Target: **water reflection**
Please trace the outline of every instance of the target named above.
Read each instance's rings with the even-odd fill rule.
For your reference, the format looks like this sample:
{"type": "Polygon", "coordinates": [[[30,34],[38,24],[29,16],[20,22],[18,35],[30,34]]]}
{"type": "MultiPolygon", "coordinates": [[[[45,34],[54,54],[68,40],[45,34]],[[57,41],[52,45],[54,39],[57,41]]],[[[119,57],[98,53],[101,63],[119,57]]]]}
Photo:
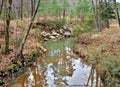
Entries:
{"type": "MultiPolygon", "coordinates": [[[[74,43],[73,43],[74,41],[70,39],[69,39],[65,41],[53,41],[45,43],[45,46],[48,48],[49,52],[45,57],[38,60],[33,66],[29,68],[28,73],[25,74],[18,79],[16,83],[18,83],[22,85],[22,87],[86,87],[83,85],[87,85],[88,83],[88,86],[91,85],[91,78],[90,74],[91,70],[93,72],[92,68],[91,67],[86,65],[81,62],[80,58],[78,58],[75,56],[73,54],[72,50],[74,43]],[[88,80],[90,76],[90,80],[88,82],[88,80]]],[[[12,87],[14,86],[9,86],[12,87]]],[[[95,73],[91,73],[93,74],[95,73]]],[[[95,87],[94,85],[93,87],[95,87]]]]}
{"type": "Polygon", "coordinates": [[[48,87],[55,87],[54,82],[54,70],[52,68],[53,64],[51,63],[52,64],[48,64],[47,69],[45,73],[46,76],[46,80],[48,87]]]}
{"type": "Polygon", "coordinates": [[[82,64],[78,58],[78,60],[74,60],[73,58],[72,63],[74,71],[71,77],[70,76],[66,76],[66,78],[68,82],[69,85],[79,85],[77,86],[82,85],[86,85],[87,80],[86,76],[87,78],[89,76],[89,72],[91,68],[92,67],[85,66],[85,64],[83,68],[82,66],[81,68],[82,64]]]}
{"type": "Polygon", "coordinates": [[[31,87],[35,85],[35,79],[33,75],[33,74],[29,68],[30,72],[29,70],[29,75],[27,79],[27,83],[25,80],[24,85],[26,87],[31,87]]]}

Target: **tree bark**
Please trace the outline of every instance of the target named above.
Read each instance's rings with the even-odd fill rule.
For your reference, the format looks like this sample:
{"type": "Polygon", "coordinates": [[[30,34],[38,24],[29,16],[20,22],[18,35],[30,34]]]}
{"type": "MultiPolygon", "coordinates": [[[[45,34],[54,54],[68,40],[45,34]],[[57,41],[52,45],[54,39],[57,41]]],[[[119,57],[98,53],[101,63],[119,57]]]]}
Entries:
{"type": "Polygon", "coordinates": [[[26,32],[20,45],[20,48],[18,53],[18,57],[23,61],[24,61],[23,53],[23,49],[28,36],[32,25],[34,20],[39,7],[40,3],[41,0],[38,0],[36,8],[32,17],[29,25],[27,30],[26,31],[26,32]]]}
{"type": "Polygon", "coordinates": [[[65,8],[63,11],[63,18],[65,18],[65,8]]]}
{"type": "Polygon", "coordinates": [[[21,5],[20,10],[20,18],[22,21],[23,17],[23,10],[22,12],[23,6],[23,0],[21,0],[20,7],[21,5]]]}
{"type": "Polygon", "coordinates": [[[66,12],[65,1],[65,0],[64,1],[64,5],[63,14],[63,18],[65,18],[66,12]]]}
{"type": "Polygon", "coordinates": [[[106,11],[106,16],[105,20],[106,24],[106,27],[109,28],[109,17],[108,8],[108,4],[107,0],[105,0],[105,8],[107,8],[106,11]]]}
{"type": "Polygon", "coordinates": [[[4,0],[1,1],[0,10],[0,15],[1,15],[4,2],[4,0]]]}
{"type": "Polygon", "coordinates": [[[119,26],[120,28],[120,19],[118,9],[117,5],[116,0],[113,0],[114,4],[115,12],[117,17],[116,17],[118,21],[119,26]]]}
{"type": "MultiPolygon", "coordinates": [[[[9,0],[8,3],[7,11],[6,18],[6,22],[5,35],[5,54],[7,55],[9,52],[9,32],[10,20],[11,8],[12,4],[12,0],[9,0]]],[[[7,4],[6,3],[6,5],[7,5],[7,4]]]]}
{"type": "Polygon", "coordinates": [[[94,3],[94,0],[91,0],[93,8],[93,12],[95,21],[96,27],[98,30],[99,31],[101,31],[100,26],[99,19],[98,8],[97,10],[98,6],[98,1],[96,0],[94,3]]]}
{"type": "Polygon", "coordinates": [[[33,0],[31,0],[31,16],[32,18],[35,8],[35,1],[33,0]]]}

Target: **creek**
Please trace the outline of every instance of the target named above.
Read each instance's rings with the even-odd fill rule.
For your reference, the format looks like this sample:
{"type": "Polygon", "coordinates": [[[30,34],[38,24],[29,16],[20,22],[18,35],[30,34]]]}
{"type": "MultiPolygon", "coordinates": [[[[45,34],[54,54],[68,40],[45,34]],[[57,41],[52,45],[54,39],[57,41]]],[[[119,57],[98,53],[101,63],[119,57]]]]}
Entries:
{"type": "Polygon", "coordinates": [[[59,40],[53,40],[47,41],[44,43],[44,47],[48,49],[48,51],[43,57],[38,59],[31,67],[27,67],[30,68],[22,75],[13,83],[6,87],[86,87],[85,85],[87,84],[90,74],[92,67],[85,64],[81,62],[81,59],[73,53],[73,49],[75,44],[75,39],[73,38],[67,38],[69,39],[59,40]]]}

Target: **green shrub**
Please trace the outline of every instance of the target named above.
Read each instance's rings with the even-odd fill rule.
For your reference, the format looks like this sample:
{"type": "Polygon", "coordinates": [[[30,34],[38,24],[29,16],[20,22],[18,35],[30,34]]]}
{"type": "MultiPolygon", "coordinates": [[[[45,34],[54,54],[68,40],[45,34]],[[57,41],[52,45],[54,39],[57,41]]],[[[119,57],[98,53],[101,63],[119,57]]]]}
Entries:
{"type": "Polygon", "coordinates": [[[82,27],[78,24],[74,26],[73,32],[73,36],[78,36],[84,32],[84,28],[82,27]]]}
{"type": "Polygon", "coordinates": [[[69,16],[70,18],[74,18],[75,17],[75,13],[73,12],[71,12],[69,16]]]}
{"type": "Polygon", "coordinates": [[[119,83],[120,78],[119,80],[120,74],[120,66],[111,66],[114,68],[110,70],[111,74],[111,77],[106,77],[107,87],[118,87],[119,83]]]}
{"type": "Polygon", "coordinates": [[[74,26],[73,32],[73,36],[78,36],[82,34],[83,33],[93,33],[97,32],[97,29],[95,29],[94,19],[92,18],[87,18],[84,22],[80,21],[80,22],[72,26],[74,26]]]}

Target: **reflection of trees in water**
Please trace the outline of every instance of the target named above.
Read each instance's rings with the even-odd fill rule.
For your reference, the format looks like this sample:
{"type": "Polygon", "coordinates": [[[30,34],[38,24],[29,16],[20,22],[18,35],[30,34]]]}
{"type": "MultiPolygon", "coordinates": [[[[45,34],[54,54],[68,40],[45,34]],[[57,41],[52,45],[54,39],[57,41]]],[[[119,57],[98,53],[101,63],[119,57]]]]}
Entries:
{"type": "MultiPolygon", "coordinates": [[[[65,87],[67,84],[67,80],[66,82],[65,76],[72,76],[73,72],[72,60],[68,53],[68,51],[66,51],[63,49],[58,56],[59,58],[57,62],[59,63],[56,65],[51,64],[53,63],[49,64],[45,64],[45,62],[46,61],[42,60],[40,62],[39,61],[37,65],[37,63],[34,65],[38,67],[31,67],[32,77],[34,77],[34,85],[37,87],[42,86],[40,87],[46,86],[50,87],[50,85],[54,85],[53,87],[55,86],[56,83],[57,87],[59,86],[61,87],[65,87]],[[42,64],[43,64],[43,61],[45,65],[41,66],[39,65],[42,64]],[[55,81],[52,81],[53,80],[55,81]]],[[[32,82],[31,80],[31,83],[26,82],[28,83],[26,84],[32,85],[33,80],[32,82]]],[[[31,76],[30,74],[29,76],[31,76]]]]}
{"type": "Polygon", "coordinates": [[[28,76],[26,81],[24,82],[24,86],[27,87],[35,87],[33,86],[38,87],[43,87],[45,84],[45,77],[44,72],[45,74],[45,69],[43,69],[39,66],[40,65],[36,63],[35,66],[37,67],[31,67],[29,70],[29,76],[28,76]]]}
{"type": "Polygon", "coordinates": [[[95,67],[92,67],[90,73],[89,78],[88,76],[88,80],[86,86],[87,87],[103,87],[103,85],[100,79],[100,76],[98,71],[93,68],[95,67]]]}
{"type": "Polygon", "coordinates": [[[73,72],[72,61],[71,57],[68,55],[68,53],[70,50],[70,48],[68,48],[67,47],[64,49],[62,49],[59,55],[59,59],[57,67],[54,67],[55,75],[55,77],[57,77],[55,80],[55,84],[59,86],[64,87],[66,84],[67,86],[67,83],[65,77],[66,76],[72,76],[73,72]],[[67,49],[67,50],[65,49],[67,48],[67,49]]]}
{"type": "MultiPolygon", "coordinates": [[[[52,60],[52,61],[48,59],[46,59],[50,62],[47,62],[43,59],[40,60],[40,62],[36,62],[35,67],[31,67],[31,71],[33,73],[28,75],[30,76],[31,74],[33,78],[34,76],[34,81],[31,81],[31,83],[26,82],[28,87],[29,83],[29,86],[30,84],[35,86],[36,87],[45,87],[43,86],[50,87],[67,87],[65,86],[70,85],[67,80],[68,80],[66,76],[70,77],[71,79],[72,77],[74,72],[73,57],[73,55],[71,58],[71,52],[69,48],[65,48],[68,49],[69,49],[69,51],[64,49],[60,50],[59,56],[58,54],[56,58],[55,56],[55,60],[57,58],[56,62],[54,64],[54,56],[52,60]]],[[[85,85],[82,86],[85,87],[102,87],[100,79],[100,76],[98,72],[93,68],[91,68],[88,80],[85,85]]],[[[33,87],[32,86],[30,86],[29,87],[33,87]]],[[[80,79],[79,76],[78,78],[80,79]]]]}
{"type": "Polygon", "coordinates": [[[46,76],[45,75],[45,70],[46,72],[45,68],[41,67],[40,64],[42,61],[41,59],[41,62],[39,62],[36,64],[37,66],[34,71],[35,79],[36,83],[35,81],[35,87],[44,87],[45,84],[46,86],[46,81],[45,80],[46,76]]]}

